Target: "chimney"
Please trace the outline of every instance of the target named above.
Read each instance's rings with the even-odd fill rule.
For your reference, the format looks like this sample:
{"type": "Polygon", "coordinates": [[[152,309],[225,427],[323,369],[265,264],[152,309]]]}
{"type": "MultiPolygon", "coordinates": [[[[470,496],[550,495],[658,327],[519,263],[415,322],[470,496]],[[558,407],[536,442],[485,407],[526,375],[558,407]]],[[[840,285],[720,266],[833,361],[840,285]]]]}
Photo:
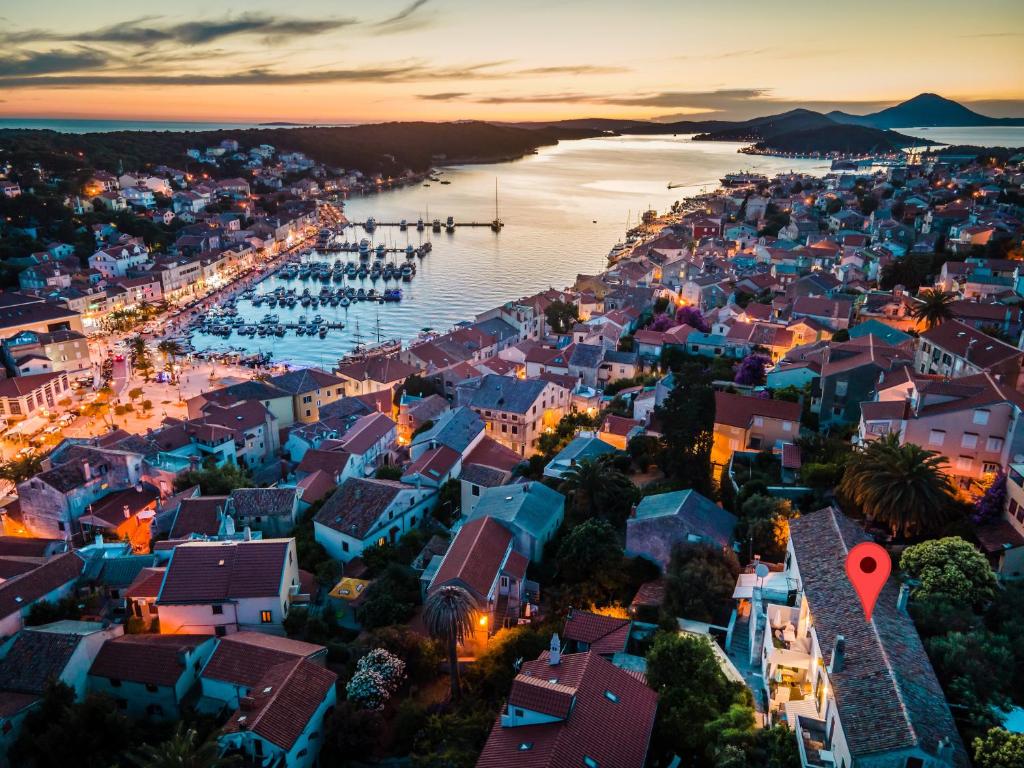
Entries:
{"type": "Polygon", "coordinates": [[[94,542],[96,546],[102,546],[103,542],[103,538],[101,533],[96,533],[94,538],[94,542]]]}
{"type": "Polygon", "coordinates": [[[953,763],[953,746],[949,737],[948,736],[944,736],[939,739],[936,749],[936,755],[940,762],[951,764],[953,763]]]}
{"type": "Polygon", "coordinates": [[[555,633],[553,633],[549,648],[549,666],[558,666],[560,663],[561,648],[559,636],[555,633]]]}
{"type": "Polygon", "coordinates": [[[838,673],[843,671],[845,659],[845,639],[843,635],[837,635],[834,642],[829,673],[838,673]]]}
{"type": "Polygon", "coordinates": [[[906,614],[910,591],[909,585],[904,583],[900,587],[897,600],[897,609],[906,614]]]}
{"type": "Polygon", "coordinates": [[[92,476],[90,464],[88,461],[83,461],[82,465],[82,469],[84,480],[87,482],[91,480],[92,476]]]}
{"type": "Polygon", "coordinates": [[[251,541],[252,539],[251,531],[250,526],[246,525],[243,531],[243,537],[244,541],[251,541]]]}
{"type": "Polygon", "coordinates": [[[254,697],[250,696],[244,696],[239,698],[239,708],[243,711],[250,711],[255,708],[256,702],[254,697]]]}

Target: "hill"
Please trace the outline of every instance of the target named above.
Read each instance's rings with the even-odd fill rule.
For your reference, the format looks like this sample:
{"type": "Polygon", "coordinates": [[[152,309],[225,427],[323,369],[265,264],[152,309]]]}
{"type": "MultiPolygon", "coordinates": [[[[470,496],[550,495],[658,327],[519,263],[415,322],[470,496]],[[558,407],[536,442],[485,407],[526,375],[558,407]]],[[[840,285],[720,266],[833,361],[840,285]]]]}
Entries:
{"type": "Polygon", "coordinates": [[[234,139],[245,147],[268,143],[283,151],[300,151],[319,161],[335,167],[396,175],[407,169],[422,172],[439,163],[494,162],[518,158],[561,140],[599,135],[600,131],[552,127],[530,130],[481,122],[435,123],[422,122],[396,123],[343,127],[325,127],[230,129],[198,132],[130,131],[70,135],[53,131],[14,129],[0,130],[0,146],[13,159],[41,160],[46,168],[70,169],[86,163],[96,168],[145,168],[161,164],[183,167],[186,163],[185,151],[189,148],[215,145],[226,139],[234,139]]]}
{"type": "Polygon", "coordinates": [[[994,118],[973,111],[957,102],[932,93],[923,93],[906,101],[883,110],[865,115],[854,115],[840,111],[829,112],[826,116],[837,122],[884,129],[914,127],[972,127],[1024,125],[1024,118],[994,118]]]}
{"type": "Polygon", "coordinates": [[[878,154],[888,153],[909,146],[920,146],[934,143],[891,131],[878,129],[865,126],[847,125],[832,123],[803,130],[791,131],[777,134],[769,138],[756,142],[755,147],[760,150],[783,153],[796,153],[800,154],[816,152],[824,153],[835,152],[859,155],[878,154]]]}

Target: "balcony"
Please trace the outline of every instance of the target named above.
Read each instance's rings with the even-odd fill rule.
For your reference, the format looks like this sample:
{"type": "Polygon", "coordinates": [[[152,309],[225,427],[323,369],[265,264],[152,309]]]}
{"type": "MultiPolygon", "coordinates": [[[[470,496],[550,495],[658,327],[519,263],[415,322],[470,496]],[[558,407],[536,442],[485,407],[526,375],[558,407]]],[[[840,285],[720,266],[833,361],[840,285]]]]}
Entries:
{"type": "Polygon", "coordinates": [[[823,721],[804,715],[798,714],[793,717],[800,756],[802,765],[806,768],[833,768],[834,764],[832,753],[828,749],[826,725],[823,721]]]}

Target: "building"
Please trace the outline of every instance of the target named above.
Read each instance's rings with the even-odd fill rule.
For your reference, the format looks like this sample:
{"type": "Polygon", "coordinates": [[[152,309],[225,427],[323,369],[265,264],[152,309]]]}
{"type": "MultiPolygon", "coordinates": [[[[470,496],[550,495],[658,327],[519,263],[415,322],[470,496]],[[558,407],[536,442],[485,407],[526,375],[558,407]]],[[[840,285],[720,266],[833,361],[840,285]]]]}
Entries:
{"type": "Polygon", "coordinates": [[[110,696],[129,717],[137,719],[176,720],[180,715],[181,704],[198,682],[201,670],[211,657],[217,642],[214,636],[206,634],[191,635],[133,634],[110,639],[102,646],[89,669],[89,691],[110,696]]]}
{"type": "Polygon", "coordinates": [[[28,571],[0,583],[0,638],[12,636],[24,626],[24,619],[35,604],[43,602],[55,602],[71,593],[83,570],[83,559],[73,551],[56,556],[28,571]]]}
{"type": "Polygon", "coordinates": [[[735,516],[692,489],[648,496],[643,499],[627,520],[626,553],[629,557],[644,557],[658,565],[662,571],[666,570],[676,547],[685,544],[701,544],[727,550],[733,545],[733,532],[737,520],[735,516]]]}
{"type": "Polygon", "coordinates": [[[0,338],[8,338],[24,331],[35,331],[45,333],[52,333],[69,330],[83,332],[81,314],[59,304],[49,302],[41,298],[14,292],[2,292],[0,296],[0,338]]]}
{"type": "MultiPolygon", "coordinates": [[[[25,375],[0,381],[0,417],[10,421],[16,421],[41,415],[43,417],[56,410],[60,401],[70,396],[70,385],[66,371],[52,371],[50,372],[25,375]]],[[[47,425],[44,419],[41,426],[47,425]]]]}
{"type": "Polygon", "coordinates": [[[750,633],[751,663],[760,666],[771,722],[786,722],[795,733],[803,767],[809,768],[826,764],[851,768],[880,768],[893,765],[925,768],[966,767],[969,761],[941,688],[906,607],[908,588],[891,579],[883,588],[870,621],[865,621],[862,605],[844,571],[846,556],[854,546],[868,539],[862,530],[835,508],[826,508],[791,520],[785,570],[777,578],[748,590],[751,595],[751,620],[739,623],[736,630],[750,633]]]}
{"type": "Polygon", "coordinates": [[[51,333],[43,333],[35,331],[24,331],[2,341],[6,364],[20,376],[32,374],[64,371],[70,373],[89,370],[92,364],[87,338],[80,331],[64,330],[51,333]],[[40,362],[44,370],[39,370],[33,363],[33,359],[40,362]]]}
{"type": "Polygon", "coordinates": [[[507,703],[503,708],[477,762],[477,768],[506,768],[511,765],[527,768],[558,768],[562,766],[641,768],[645,765],[658,702],[657,696],[641,679],[617,667],[596,652],[561,654],[558,639],[555,635],[550,651],[543,653],[538,660],[524,662],[514,679],[507,703]]]}
{"type": "Polygon", "coordinates": [[[1022,367],[1024,352],[1016,347],[1006,344],[958,320],[948,320],[922,333],[918,340],[915,368],[919,373],[940,375],[953,379],[986,371],[1000,375],[1011,386],[1024,389],[1024,373],[1022,367]]]}
{"type": "Polygon", "coordinates": [[[293,603],[300,596],[298,569],[294,539],[268,539],[256,541],[190,542],[178,545],[171,556],[156,603],[158,609],[161,634],[214,634],[221,636],[246,629],[279,634],[284,633],[281,624],[293,603]]]}
{"type": "Polygon", "coordinates": [[[343,395],[344,380],[317,368],[306,368],[295,370],[269,378],[267,384],[292,396],[293,404],[294,422],[311,423],[320,420],[319,408],[340,399],[343,395]]]}
{"type": "Polygon", "coordinates": [[[993,563],[993,567],[999,579],[1006,581],[1024,579],[1024,464],[1014,463],[1009,466],[1006,479],[1007,498],[1002,518],[988,525],[979,525],[976,529],[979,541],[993,563]]]}
{"type": "Polygon", "coordinates": [[[97,270],[105,279],[110,280],[127,277],[130,271],[140,269],[150,261],[150,254],[144,243],[139,239],[133,238],[125,242],[99,250],[90,256],[88,260],[89,268],[97,270]]]}
{"type": "Polygon", "coordinates": [[[332,558],[346,562],[362,555],[364,550],[374,546],[393,545],[407,532],[420,526],[436,502],[436,489],[411,486],[397,481],[357,478],[347,479],[328,499],[314,517],[314,531],[316,539],[332,558]]]}
{"type": "Polygon", "coordinates": [[[537,443],[545,428],[556,424],[569,407],[569,390],[554,383],[539,379],[523,380],[509,376],[487,375],[461,383],[457,388],[456,405],[469,407],[484,420],[487,435],[526,458],[537,451],[537,443]]]}
{"type": "Polygon", "coordinates": [[[564,518],[565,496],[540,482],[526,482],[487,488],[482,491],[472,511],[467,513],[467,520],[489,517],[496,520],[515,535],[515,549],[534,562],[542,562],[545,545],[555,536],[564,518]]]}
{"type": "Polygon", "coordinates": [[[570,441],[544,468],[543,476],[561,480],[566,473],[583,460],[596,461],[602,456],[614,454],[618,451],[616,447],[596,437],[579,436],[570,441]]]}
{"type": "Polygon", "coordinates": [[[494,518],[482,516],[465,523],[459,530],[444,555],[433,559],[422,577],[428,594],[448,585],[461,587],[470,594],[476,606],[475,626],[480,627],[471,642],[478,642],[504,627],[517,625],[521,617],[530,614],[526,606],[537,601],[537,585],[525,581],[529,558],[514,549],[515,538],[511,532],[494,518]]]}
{"type": "Polygon", "coordinates": [[[341,381],[344,396],[354,396],[370,394],[382,391],[392,391],[410,376],[419,372],[419,368],[404,362],[395,356],[369,358],[365,360],[341,365],[335,373],[341,381]]]}
{"type": "Polygon", "coordinates": [[[726,465],[734,452],[741,450],[780,450],[783,443],[790,442],[799,434],[801,409],[798,403],[752,397],[722,392],[715,392],[715,407],[714,442],[712,452],[712,463],[718,468],[726,465]]]}

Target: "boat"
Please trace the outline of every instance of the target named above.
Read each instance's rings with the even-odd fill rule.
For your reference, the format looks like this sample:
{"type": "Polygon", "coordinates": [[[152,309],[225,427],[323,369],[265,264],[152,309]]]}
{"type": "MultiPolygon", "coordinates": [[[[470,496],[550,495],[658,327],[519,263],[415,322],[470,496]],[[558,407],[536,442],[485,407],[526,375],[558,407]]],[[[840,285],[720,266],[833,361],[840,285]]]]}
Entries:
{"type": "Polygon", "coordinates": [[[375,219],[372,217],[368,217],[364,225],[365,230],[371,233],[375,231],[377,225],[375,219]]]}
{"type": "Polygon", "coordinates": [[[443,185],[447,185],[451,184],[451,181],[447,180],[443,180],[439,182],[443,185]]]}
{"type": "Polygon", "coordinates": [[[407,230],[408,224],[406,219],[401,219],[399,223],[399,227],[401,231],[403,231],[407,230]]]}
{"type": "Polygon", "coordinates": [[[350,299],[346,296],[342,296],[339,301],[341,307],[346,308],[351,304],[350,299]]]}
{"type": "Polygon", "coordinates": [[[491,230],[497,233],[501,231],[503,224],[499,216],[498,199],[498,182],[496,178],[495,183],[495,216],[490,225],[491,230]]]}
{"type": "Polygon", "coordinates": [[[368,258],[370,249],[370,242],[365,237],[359,241],[358,247],[358,251],[360,258],[368,258]]]}
{"type": "Polygon", "coordinates": [[[455,224],[453,216],[448,216],[446,222],[446,232],[451,233],[455,231],[455,224]]]}
{"type": "Polygon", "coordinates": [[[417,231],[423,231],[425,226],[422,218],[418,218],[416,226],[417,231]]]}
{"type": "Polygon", "coordinates": [[[720,179],[721,184],[726,187],[735,187],[756,184],[768,184],[768,178],[761,174],[743,172],[741,173],[729,173],[720,179]]]}
{"type": "Polygon", "coordinates": [[[611,249],[608,255],[609,262],[616,262],[631,248],[625,243],[619,240],[611,249]]]}
{"type": "Polygon", "coordinates": [[[386,253],[386,249],[385,244],[381,243],[376,247],[375,254],[377,258],[384,258],[386,253]]]}
{"type": "Polygon", "coordinates": [[[440,219],[434,219],[431,226],[433,232],[438,233],[441,231],[441,224],[440,219]]]}
{"type": "Polygon", "coordinates": [[[319,330],[319,339],[323,339],[327,336],[328,332],[328,326],[321,326],[319,330]]]}

